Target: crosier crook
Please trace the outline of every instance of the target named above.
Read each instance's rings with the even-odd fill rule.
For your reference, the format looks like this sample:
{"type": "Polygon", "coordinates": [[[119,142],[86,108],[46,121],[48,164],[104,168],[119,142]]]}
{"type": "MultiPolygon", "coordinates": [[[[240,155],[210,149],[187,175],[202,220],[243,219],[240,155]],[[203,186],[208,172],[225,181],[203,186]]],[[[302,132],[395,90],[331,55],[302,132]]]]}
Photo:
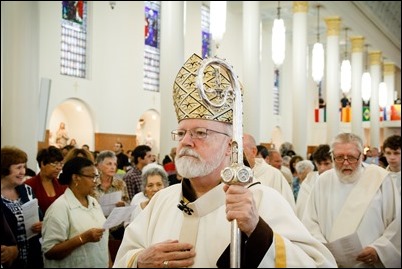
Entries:
{"type": "MultiPolygon", "coordinates": [[[[228,102],[234,102],[233,109],[233,136],[231,144],[231,165],[223,169],[221,172],[222,181],[227,184],[240,184],[244,185],[251,182],[252,178],[252,170],[243,164],[243,144],[242,139],[243,135],[242,114],[242,99],[240,86],[232,67],[223,60],[215,57],[204,59],[198,71],[196,84],[203,102],[207,105],[215,108],[219,108],[223,106],[228,102]],[[210,65],[214,68],[215,72],[220,72],[220,68],[223,68],[228,74],[231,87],[223,88],[220,82],[220,75],[214,75],[218,78],[215,82],[217,88],[213,89],[204,89],[203,77],[205,68],[210,65]],[[208,97],[206,93],[215,93],[220,101],[216,103],[212,102],[208,97]]],[[[230,267],[233,268],[240,268],[241,260],[241,233],[236,220],[236,219],[231,222],[230,267]]]]}

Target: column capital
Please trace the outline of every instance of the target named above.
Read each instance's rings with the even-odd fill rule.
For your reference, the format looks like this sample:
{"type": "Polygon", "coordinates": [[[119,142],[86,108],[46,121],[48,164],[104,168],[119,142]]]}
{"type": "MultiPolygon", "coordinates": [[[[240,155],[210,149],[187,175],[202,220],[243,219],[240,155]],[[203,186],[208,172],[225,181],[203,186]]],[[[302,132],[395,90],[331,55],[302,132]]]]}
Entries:
{"type": "Polygon", "coordinates": [[[394,75],[395,73],[395,67],[394,63],[386,62],[388,63],[383,63],[383,71],[384,75],[394,75]]]}
{"type": "Polygon", "coordinates": [[[351,36],[350,38],[352,46],[352,53],[357,52],[363,52],[364,43],[365,39],[363,36],[351,36]]]}
{"type": "Polygon", "coordinates": [[[335,16],[331,17],[326,17],[325,20],[327,27],[327,36],[339,36],[341,20],[339,16],[335,16]]]}
{"type": "Polygon", "coordinates": [[[308,1],[293,1],[293,13],[307,13],[308,9],[308,1]]]}
{"type": "Polygon", "coordinates": [[[370,67],[372,65],[380,65],[382,61],[382,52],[380,51],[370,51],[369,54],[369,63],[370,67]]]}

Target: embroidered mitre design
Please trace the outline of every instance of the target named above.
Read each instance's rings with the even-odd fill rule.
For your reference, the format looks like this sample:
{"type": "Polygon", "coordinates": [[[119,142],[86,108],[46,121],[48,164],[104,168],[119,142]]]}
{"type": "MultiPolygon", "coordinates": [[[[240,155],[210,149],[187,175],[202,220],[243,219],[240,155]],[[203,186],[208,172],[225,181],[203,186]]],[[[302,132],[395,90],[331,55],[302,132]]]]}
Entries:
{"type": "Polygon", "coordinates": [[[201,119],[214,120],[227,123],[233,123],[233,91],[228,74],[225,68],[220,68],[219,65],[209,65],[205,67],[203,74],[203,83],[205,91],[205,94],[212,104],[217,104],[221,103],[225,95],[225,91],[229,91],[227,100],[221,106],[217,107],[209,105],[207,101],[202,98],[200,90],[197,86],[197,76],[203,59],[194,53],[184,64],[179,71],[174,82],[173,91],[173,99],[178,122],[184,119],[201,119]]]}

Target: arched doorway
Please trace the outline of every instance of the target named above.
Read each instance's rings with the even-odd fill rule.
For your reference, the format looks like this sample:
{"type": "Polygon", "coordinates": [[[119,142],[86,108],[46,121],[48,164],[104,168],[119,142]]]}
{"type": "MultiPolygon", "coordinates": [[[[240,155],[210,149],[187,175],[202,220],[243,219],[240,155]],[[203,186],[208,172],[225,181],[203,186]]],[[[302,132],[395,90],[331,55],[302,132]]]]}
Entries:
{"type": "Polygon", "coordinates": [[[137,123],[136,129],[136,133],[137,145],[145,144],[150,146],[152,149],[152,154],[156,155],[158,161],[159,158],[160,144],[160,115],[157,111],[153,109],[149,109],[143,113],[137,123]]]}
{"type": "Polygon", "coordinates": [[[48,127],[49,137],[49,145],[56,145],[56,133],[59,128],[61,122],[65,123],[65,127],[67,131],[69,139],[68,138],[67,144],[69,144],[73,138],[77,142],[76,146],[81,148],[83,144],[87,144],[92,152],[93,151],[95,142],[94,133],[95,133],[93,121],[88,105],[81,100],[72,98],[65,101],[55,108],[52,113],[50,118],[48,127]]]}

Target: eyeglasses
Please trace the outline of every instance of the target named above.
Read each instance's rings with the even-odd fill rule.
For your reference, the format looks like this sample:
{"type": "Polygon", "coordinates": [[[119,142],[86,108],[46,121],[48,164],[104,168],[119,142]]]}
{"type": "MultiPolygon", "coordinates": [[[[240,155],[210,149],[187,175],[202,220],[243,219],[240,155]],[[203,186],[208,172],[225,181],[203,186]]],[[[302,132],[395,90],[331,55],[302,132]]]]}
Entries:
{"type": "Polygon", "coordinates": [[[197,127],[189,130],[180,129],[174,130],[171,132],[172,138],[175,141],[181,141],[184,137],[187,132],[189,132],[192,139],[204,139],[208,136],[208,132],[212,132],[222,134],[228,136],[230,136],[228,134],[221,132],[201,127],[197,127]]]}
{"type": "Polygon", "coordinates": [[[340,156],[342,155],[337,156],[333,156],[334,161],[338,163],[342,163],[343,164],[345,160],[349,161],[347,162],[351,164],[357,163],[360,158],[361,154],[361,152],[358,157],[351,156],[347,155],[349,156],[340,156]]]}
{"type": "Polygon", "coordinates": [[[51,165],[53,167],[57,167],[60,166],[58,167],[63,167],[64,163],[62,162],[53,162],[48,164],[51,165]]]}
{"type": "Polygon", "coordinates": [[[93,179],[93,182],[96,182],[100,177],[100,175],[98,174],[94,175],[90,175],[78,174],[80,176],[89,178],[93,179]]]}

